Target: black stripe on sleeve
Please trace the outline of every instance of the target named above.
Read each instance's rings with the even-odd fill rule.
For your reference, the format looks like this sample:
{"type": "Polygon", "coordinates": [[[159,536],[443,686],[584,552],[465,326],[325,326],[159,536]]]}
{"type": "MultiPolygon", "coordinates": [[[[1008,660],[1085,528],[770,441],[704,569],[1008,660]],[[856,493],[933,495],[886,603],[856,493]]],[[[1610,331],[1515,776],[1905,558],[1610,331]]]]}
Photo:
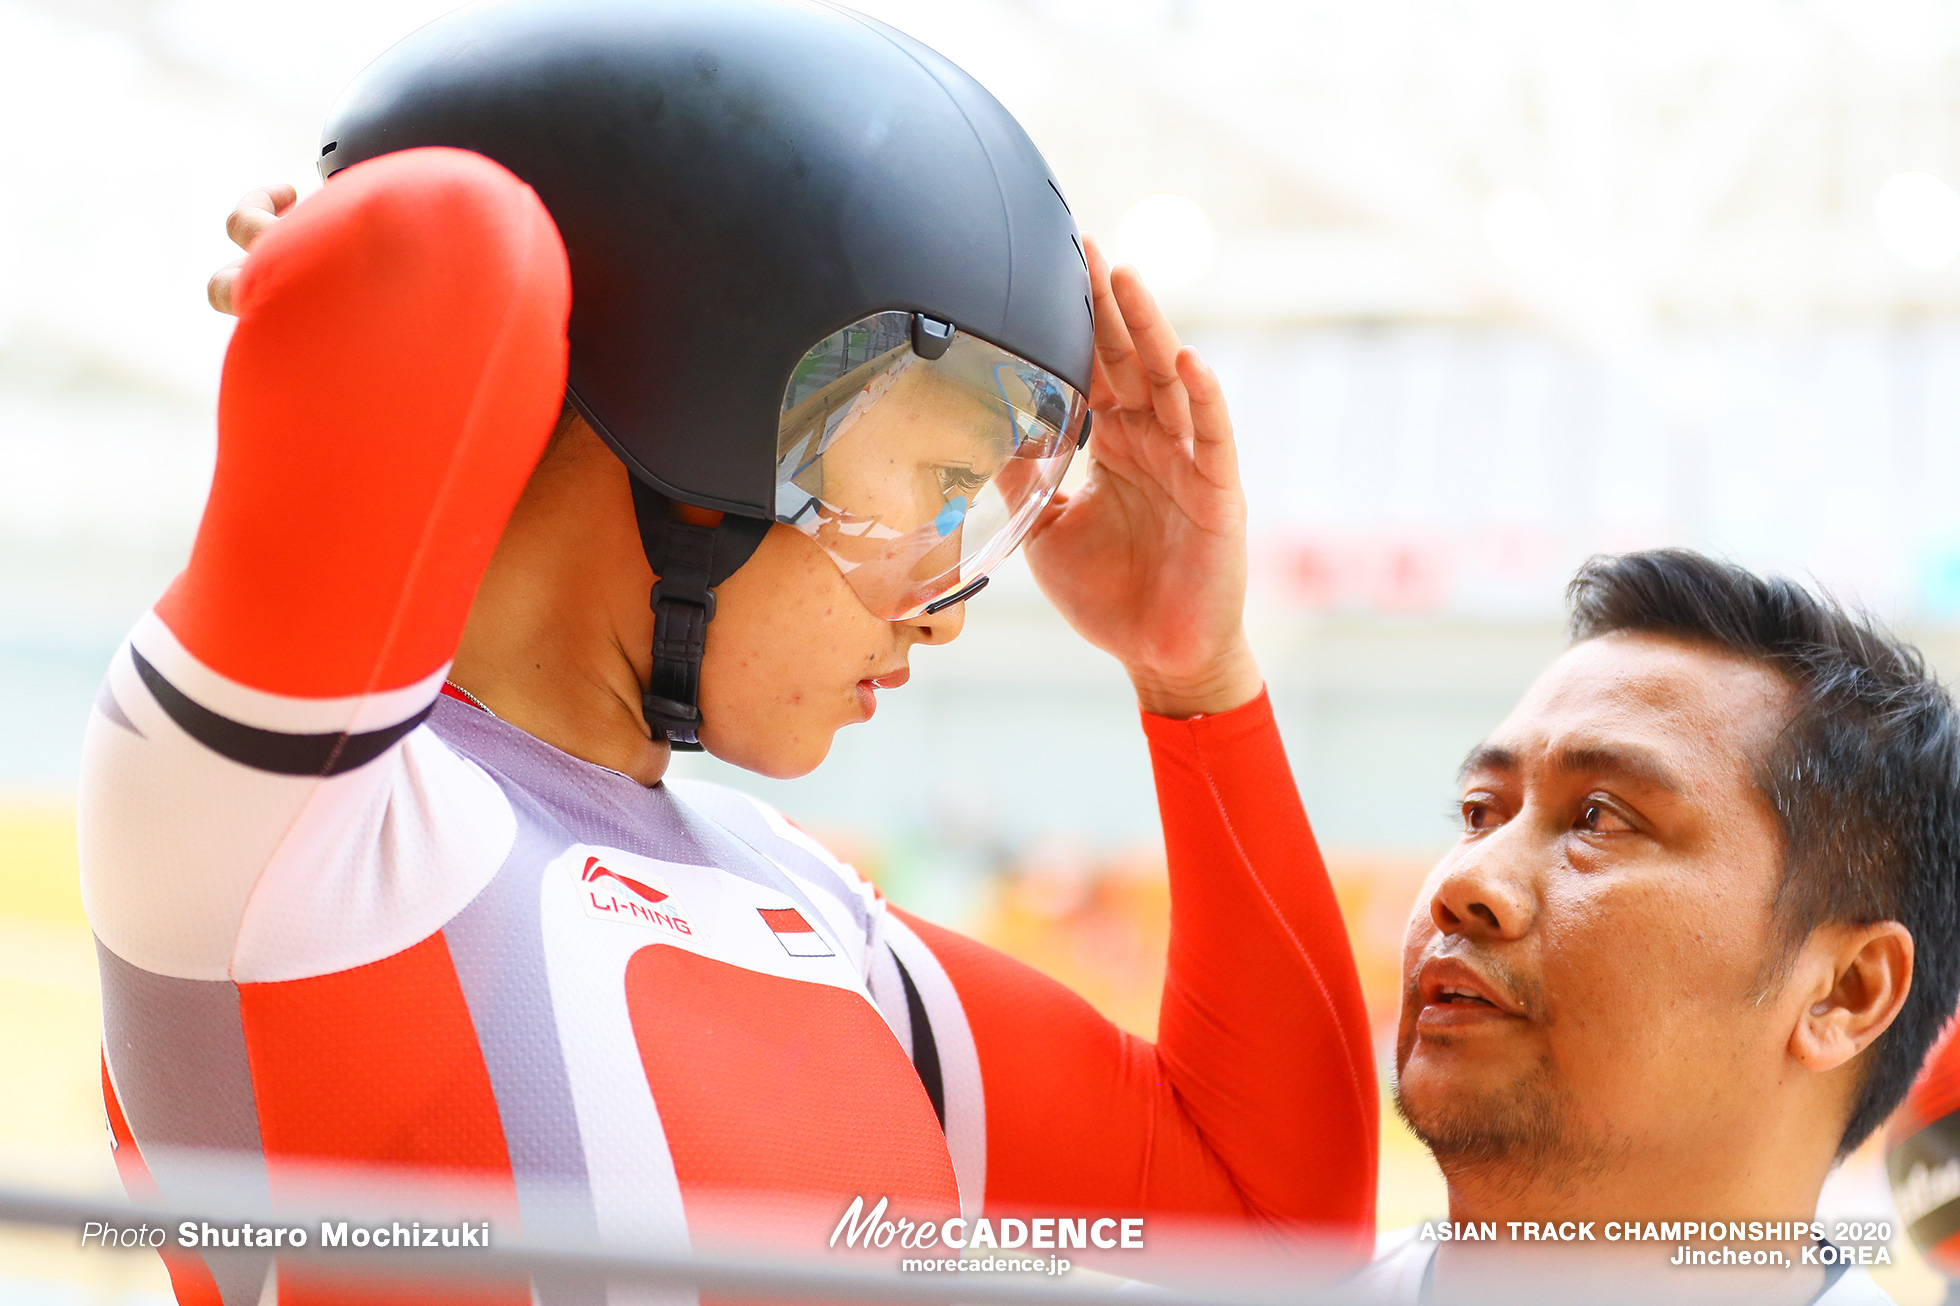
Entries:
{"type": "Polygon", "coordinates": [[[945,1100],[942,1072],[932,1027],[922,999],[909,973],[895,951],[888,946],[905,991],[912,1036],[912,1058],[915,1069],[932,1105],[943,1132],[945,1127],[945,1100]]]}
{"type": "Polygon", "coordinates": [[[406,720],[379,730],[361,733],[296,734],[260,729],[229,719],[193,701],[167,679],[132,646],[130,653],[140,678],[169,717],[191,737],[228,759],[263,771],[296,776],[331,776],[350,771],[378,758],[425,719],[434,708],[434,701],[406,720]]]}

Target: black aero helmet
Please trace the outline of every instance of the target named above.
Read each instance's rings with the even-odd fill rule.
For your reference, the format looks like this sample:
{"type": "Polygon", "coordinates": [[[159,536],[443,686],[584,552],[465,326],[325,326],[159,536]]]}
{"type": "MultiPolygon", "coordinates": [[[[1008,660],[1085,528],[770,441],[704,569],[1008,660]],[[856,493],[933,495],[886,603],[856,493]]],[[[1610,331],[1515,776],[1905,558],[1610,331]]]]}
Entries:
{"type": "Polygon", "coordinates": [[[439,18],[389,49],[360,74],[331,111],[320,145],[322,175],[396,149],[435,145],[472,149],[504,165],[538,192],[565,240],[572,276],[568,398],[632,471],[642,534],[657,574],[655,668],[646,703],[649,726],[686,745],[694,743],[699,656],[716,585],[748,557],[771,521],[796,525],[827,550],[874,613],[897,620],[971,594],[1044,506],[1085,432],[1093,341],[1086,266],[1071,214],[1044,160],[1008,111],[956,66],[910,37],[826,0],[492,0],[439,18]],[[676,519],[674,502],[727,513],[717,528],[676,519]]]}

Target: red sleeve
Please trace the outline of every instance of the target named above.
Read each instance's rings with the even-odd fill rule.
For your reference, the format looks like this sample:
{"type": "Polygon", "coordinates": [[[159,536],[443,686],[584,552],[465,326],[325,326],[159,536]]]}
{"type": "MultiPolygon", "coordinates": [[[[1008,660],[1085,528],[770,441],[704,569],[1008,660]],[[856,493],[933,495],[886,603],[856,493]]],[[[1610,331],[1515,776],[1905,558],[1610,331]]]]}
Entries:
{"type": "Polygon", "coordinates": [[[477,584],[560,409],[566,370],[570,272],[556,228],[532,190],[488,158],[453,149],[415,149],[348,167],[260,237],[236,285],[239,320],[226,356],[219,410],[219,451],[213,486],[188,566],[156,609],[180,641],[207,666],[252,688],[295,697],[338,697],[403,687],[431,674],[453,656],[477,584]]]}
{"type": "Polygon", "coordinates": [[[1152,1213],[1240,1217],[1367,1240],[1373,1238],[1378,1110],[1367,1017],[1341,915],[1291,776],[1266,696],[1253,703],[1228,713],[1187,721],[1145,717],[1166,839],[1171,891],[1169,959],[1156,1045],[1117,1030],[1064,987],[986,947],[908,917],[953,980],[978,1047],[986,1104],[988,1208],[1138,1210],[1152,1213]]]}

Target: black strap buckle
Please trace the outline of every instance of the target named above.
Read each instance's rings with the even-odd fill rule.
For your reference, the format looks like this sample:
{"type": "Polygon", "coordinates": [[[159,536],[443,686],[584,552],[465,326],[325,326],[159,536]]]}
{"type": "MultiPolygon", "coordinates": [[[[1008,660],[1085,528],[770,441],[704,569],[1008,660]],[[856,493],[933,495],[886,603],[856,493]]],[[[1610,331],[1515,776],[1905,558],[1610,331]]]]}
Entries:
{"type": "Polygon", "coordinates": [[[650,730],[667,738],[676,748],[699,749],[698,733],[700,721],[698,702],[700,666],[705,652],[707,623],[713,616],[713,594],[708,592],[706,604],[663,595],[663,586],[657,583],[649,596],[655,619],[650,679],[642,697],[643,713],[650,730]]]}
{"type": "Polygon", "coordinates": [[[727,515],[715,526],[700,525],[674,517],[674,502],[635,478],[633,485],[636,513],[647,558],[658,578],[648,598],[655,620],[651,672],[642,697],[643,714],[654,739],[665,738],[678,750],[698,751],[701,719],[698,698],[707,627],[717,611],[714,588],[750,557],[769,527],[768,521],[727,515]]]}

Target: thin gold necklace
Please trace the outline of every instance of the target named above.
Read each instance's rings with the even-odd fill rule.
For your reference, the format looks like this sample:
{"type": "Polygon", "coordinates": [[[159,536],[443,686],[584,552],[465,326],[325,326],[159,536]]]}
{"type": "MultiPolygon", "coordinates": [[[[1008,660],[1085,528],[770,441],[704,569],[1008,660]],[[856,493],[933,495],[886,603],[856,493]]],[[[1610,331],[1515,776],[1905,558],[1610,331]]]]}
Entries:
{"type": "Polygon", "coordinates": [[[445,684],[459,694],[471,704],[495,718],[496,714],[485,704],[467,689],[452,680],[446,680],[445,684]]]}

